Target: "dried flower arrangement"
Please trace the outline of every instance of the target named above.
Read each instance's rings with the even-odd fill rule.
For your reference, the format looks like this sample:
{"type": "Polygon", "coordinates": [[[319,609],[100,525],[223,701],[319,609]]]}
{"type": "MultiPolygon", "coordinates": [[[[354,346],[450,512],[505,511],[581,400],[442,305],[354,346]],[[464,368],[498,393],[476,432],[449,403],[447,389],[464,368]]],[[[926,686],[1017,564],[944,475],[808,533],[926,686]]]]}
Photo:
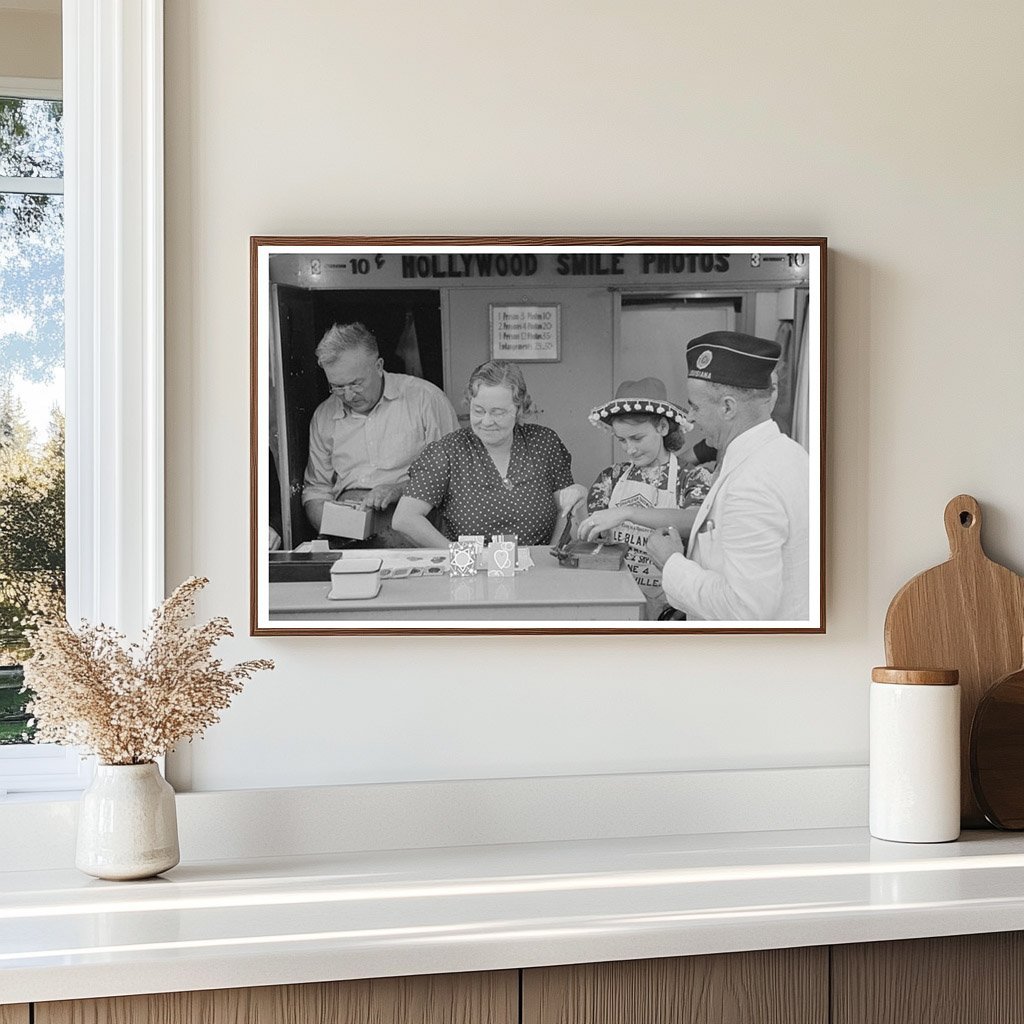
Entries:
{"type": "Polygon", "coordinates": [[[37,719],[36,741],[83,747],[96,754],[102,763],[114,765],[148,764],[183,739],[194,737],[219,720],[219,716],[252,673],[274,668],[272,660],[249,660],[226,669],[212,651],[220,639],[234,635],[226,618],[216,617],[204,625],[186,626],[194,612],[196,596],[209,581],[194,576],[181,584],[154,612],[141,644],[126,645],[126,636],[106,625],[93,626],[83,621],[77,631],[62,617],[38,621],[33,638],[34,655],[25,663],[25,689],[35,693],[27,708],[37,719]]]}

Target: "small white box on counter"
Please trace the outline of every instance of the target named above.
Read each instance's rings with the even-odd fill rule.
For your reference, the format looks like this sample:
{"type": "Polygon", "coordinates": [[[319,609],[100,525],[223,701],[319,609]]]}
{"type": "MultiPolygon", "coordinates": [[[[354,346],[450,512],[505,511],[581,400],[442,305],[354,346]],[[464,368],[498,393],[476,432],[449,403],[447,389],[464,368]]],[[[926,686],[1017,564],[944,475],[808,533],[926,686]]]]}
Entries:
{"type": "Polygon", "coordinates": [[[381,573],[382,561],[379,557],[369,558],[349,558],[339,558],[331,567],[331,590],[328,596],[331,599],[370,599],[376,597],[381,587],[381,573]]]}
{"type": "Polygon", "coordinates": [[[372,535],[375,529],[375,518],[373,509],[364,509],[356,502],[337,502],[325,501],[323,508],[323,516],[319,532],[326,535],[362,540],[372,535]]]}

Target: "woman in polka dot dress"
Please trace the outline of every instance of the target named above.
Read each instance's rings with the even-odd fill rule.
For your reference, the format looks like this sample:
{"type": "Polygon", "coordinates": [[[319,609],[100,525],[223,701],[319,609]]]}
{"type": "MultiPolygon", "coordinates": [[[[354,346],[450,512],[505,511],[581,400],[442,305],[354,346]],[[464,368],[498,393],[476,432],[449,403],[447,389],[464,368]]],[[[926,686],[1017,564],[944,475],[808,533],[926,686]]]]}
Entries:
{"type": "Polygon", "coordinates": [[[626,563],[648,601],[648,617],[656,619],[669,606],[661,585],[660,573],[646,552],[646,542],[653,529],[674,526],[685,540],[712,480],[713,464],[684,469],[675,453],[683,446],[682,434],[691,427],[680,406],[667,400],[664,382],[652,377],[623,383],[613,400],[593,409],[589,417],[592,423],[610,428],[621,445],[628,461],[616,463],[603,471],[591,487],[588,497],[588,516],[579,524],[579,539],[586,541],[603,539],[626,545],[626,563]]]}
{"type": "Polygon", "coordinates": [[[466,392],[471,424],[428,445],[409,469],[409,483],[394,513],[393,527],[422,547],[444,547],[461,535],[515,534],[522,545],[546,545],[553,541],[559,519],[585,498],[586,490],[573,482],[569,452],[553,429],[521,421],[531,403],[522,374],[517,364],[496,360],[483,363],[472,372],[466,392]],[[441,514],[440,530],[434,527],[427,517],[436,508],[441,514]]]}

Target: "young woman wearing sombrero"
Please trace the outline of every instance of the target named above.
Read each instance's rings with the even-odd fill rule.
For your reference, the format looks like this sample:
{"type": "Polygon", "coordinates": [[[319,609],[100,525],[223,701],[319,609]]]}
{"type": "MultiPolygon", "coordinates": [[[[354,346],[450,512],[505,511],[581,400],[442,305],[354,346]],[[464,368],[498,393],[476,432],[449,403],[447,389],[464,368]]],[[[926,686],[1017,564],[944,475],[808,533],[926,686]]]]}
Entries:
{"type": "Polygon", "coordinates": [[[594,408],[588,417],[593,424],[609,428],[622,446],[627,459],[605,469],[590,488],[587,502],[588,515],[579,525],[578,538],[588,542],[599,538],[626,545],[626,563],[648,601],[648,618],[656,618],[669,607],[662,588],[660,572],[647,555],[646,542],[653,529],[674,526],[685,539],[710,485],[713,463],[685,469],[676,454],[683,447],[683,432],[692,428],[680,406],[668,400],[664,382],[650,376],[638,381],[626,381],[617,389],[614,399],[594,408]]]}

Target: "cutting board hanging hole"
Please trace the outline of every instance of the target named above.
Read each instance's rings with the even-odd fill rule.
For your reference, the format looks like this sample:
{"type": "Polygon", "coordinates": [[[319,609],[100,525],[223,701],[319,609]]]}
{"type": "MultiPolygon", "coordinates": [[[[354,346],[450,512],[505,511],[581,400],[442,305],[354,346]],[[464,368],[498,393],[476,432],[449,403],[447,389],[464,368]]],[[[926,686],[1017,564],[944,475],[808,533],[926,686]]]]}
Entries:
{"type": "Polygon", "coordinates": [[[984,557],[981,545],[981,512],[977,501],[971,495],[958,495],[947,504],[944,514],[944,518],[951,556],[955,557],[962,554],[968,554],[975,557],[984,557]]]}

